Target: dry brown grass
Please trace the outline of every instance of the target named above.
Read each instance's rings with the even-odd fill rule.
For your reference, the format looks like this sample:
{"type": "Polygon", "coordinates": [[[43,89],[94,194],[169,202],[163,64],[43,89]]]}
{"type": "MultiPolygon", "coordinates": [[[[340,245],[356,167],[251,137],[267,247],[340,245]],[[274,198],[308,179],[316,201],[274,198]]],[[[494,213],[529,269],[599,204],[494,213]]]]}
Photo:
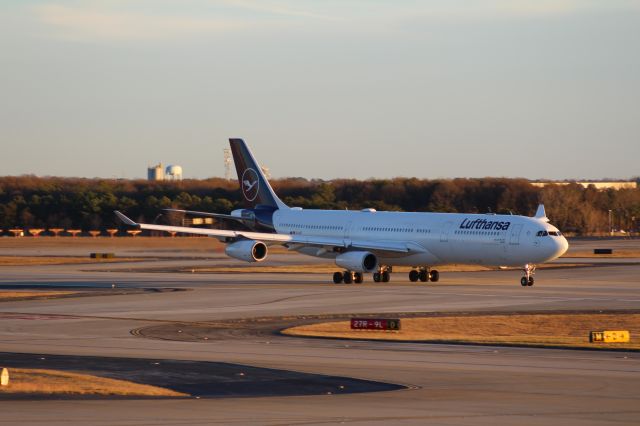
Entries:
{"type": "Polygon", "coordinates": [[[10,381],[9,386],[0,388],[0,393],[25,394],[43,394],[92,395],[152,396],[168,396],[175,397],[189,395],[163,388],[120,380],[62,371],[37,369],[17,369],[9,369],[10,375],[10,381]]]}
{"type": "Polygon", "coordinates": [[[79,293],[75,291],[44,291],[30,290],[4,291],[0,290],[0,301],[19,299],[45,298],[50,297],[55,297],[66,296],[71,295],[79,293]]]}
{"type": "Polygon", "coordinates": [[[0,266],[30,266],[53,265],[96,263],[129,262],[133,262],[143,260],[138,258],[120,258],[98,259],[93,259],[88,256],[84,257],[43,256],[0,256],[0,266]]]}
{"type": "Polygon", "coordinates": [[[401,331],[397,332],[363,331],[350,329],[350,323],[346,321],[299,326],[284,330],[283,334],[299,336],[337,337],[341,338],[410,341],[454,342],[467,343],[508,344],[584,347],[640,349],[640,343],[636,340],[640,334],[640,314],[537,314],[532,315],[449,316],[445,317],[411,318],[401,319],[401,331]],[[589,332],[599,330],[629,330],[631,334],[631,343],[597,344],[589,343],[589,332]]]}

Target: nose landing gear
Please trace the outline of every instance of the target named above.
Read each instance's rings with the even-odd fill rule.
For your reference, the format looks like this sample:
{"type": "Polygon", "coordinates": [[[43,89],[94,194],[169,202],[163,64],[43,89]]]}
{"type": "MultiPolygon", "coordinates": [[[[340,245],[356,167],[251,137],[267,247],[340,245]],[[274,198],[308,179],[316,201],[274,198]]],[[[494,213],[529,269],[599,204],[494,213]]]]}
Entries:
{"type": "Polygon", "coordinates": [[[534,284],[534,277],[533,277],[536,268],[535,265],[526,264],[523,269],[523,270],[525,274],[526,275],[521,278],[520,282],[522,287],[531,286],[534,284]]]}

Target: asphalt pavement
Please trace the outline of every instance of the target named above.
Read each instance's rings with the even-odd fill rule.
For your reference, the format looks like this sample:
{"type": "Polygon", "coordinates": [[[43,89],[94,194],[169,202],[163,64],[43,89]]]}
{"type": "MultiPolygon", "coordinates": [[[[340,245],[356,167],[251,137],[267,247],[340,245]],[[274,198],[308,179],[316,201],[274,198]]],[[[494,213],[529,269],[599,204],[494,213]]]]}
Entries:
{"type": "MultiPolygon", "coordinates": [[[[3,352],[80,356],[132,358],[210,363],[210,368],[221,363],[320,376],[346,378],[399,385],[403,389],[349,394],[323,393],[301,396],[255,396],[150,400],[23,400],[3,403],[0,424],[103,425],[221,424],[312,425],[338,424],[547,425],[637,424],[640,417],[640,356],[635,352],[620,352],[312,339],[279,336],[250,321],[310,315],[343,315],[394,312],[484,312],[638,309],[640,302],[640,265],[635,263],[538,270],[534,287],[520,287],[518,271],[442,273],[440,283],[410,283],[404,274],[394,274],[390,283],[367,282],[361,285],[333,285],[325,274],[204,274],[148,272],[148,268],[164,264],[178,265],[230,263],[218,253],[207,259],[148,260],[142,263],[109,265],[109,273],[100,265],[24,266],[1,268],[0,287],[61,286],[100,288],[107,292],[87,297],[0,302],[0,347],[3,352]],[[241,327],[230,327],[214,339],[174,340],[147,337],[138,331],[153,326],[230,320],[249,322],[241,327]],[[119,289],[183,289],[188,291],[138,291],[127,294],[107,294],[113,283],[119,289]]],[[[280,255],[279,262],[309,262],[307,257],[280,255]]]]}

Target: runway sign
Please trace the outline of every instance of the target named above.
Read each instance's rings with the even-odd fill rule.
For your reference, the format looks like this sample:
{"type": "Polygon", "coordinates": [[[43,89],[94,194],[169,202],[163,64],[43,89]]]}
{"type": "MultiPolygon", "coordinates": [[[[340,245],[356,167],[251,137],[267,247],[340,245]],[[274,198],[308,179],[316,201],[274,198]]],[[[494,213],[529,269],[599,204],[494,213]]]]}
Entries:
{"type": "Polygon", "coordinates": [[[624,330],[622,331],[592,331],[590,334],[590,342],[595,343],[624,343],[630,341],[630,335],[629,331],[624,330]]]}
{"type": "Polygon", "coordinates": [[[351,329],[360,330],[367,330],[390,331],[400,331],[400,319],[368,318],[351,318],[351,329]]]}
{"type": "Polygon", "coordinates": [[[613,250],[609,248],[598,248],[594,249],[594,254],[613,254],[613,250]]]}

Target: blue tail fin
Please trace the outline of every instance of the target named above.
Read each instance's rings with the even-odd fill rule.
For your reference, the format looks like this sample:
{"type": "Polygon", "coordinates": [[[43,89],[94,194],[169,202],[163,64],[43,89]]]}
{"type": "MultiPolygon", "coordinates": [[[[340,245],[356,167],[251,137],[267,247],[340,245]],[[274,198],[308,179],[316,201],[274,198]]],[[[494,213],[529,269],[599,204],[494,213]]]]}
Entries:
{"type": "Polygon", "coordinates": [[[243,139],[239,139],[231,138],[229,141],[242,193],[248,208],[255,208],[260,206],[269,207],[276,209],[284,209],[288,208],[276,195],[250,151],[243,139]]]}

